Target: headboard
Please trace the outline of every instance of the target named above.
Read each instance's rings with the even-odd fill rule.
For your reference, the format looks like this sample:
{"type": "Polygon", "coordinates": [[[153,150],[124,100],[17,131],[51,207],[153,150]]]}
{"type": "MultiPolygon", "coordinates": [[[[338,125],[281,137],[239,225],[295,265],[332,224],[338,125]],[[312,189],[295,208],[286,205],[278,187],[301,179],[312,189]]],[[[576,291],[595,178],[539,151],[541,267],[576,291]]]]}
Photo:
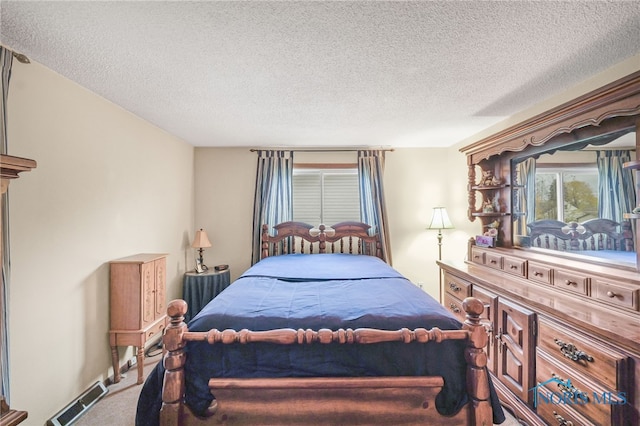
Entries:
{"type": "Polygon", "coordinates": [[[617,251],[634,251],[633,236],[629,222],[625,221],[621,224],[608,219],[596,218],[581,223],[571,222],[567,223],[555,220],[540,220],[526,225],[530,231],[531,246],[567,251],[593,250],[598,251],[604,250],[617,251]]]}
{"type": "Polygon", "coordinates": [[[302,222],[289,221],[274,225],[275,235],[269,235],[269,225],[263,223],[262,230],[262,241],[261,258],[276,255],[298,253],[318,254],[327,253],[343,253],[375,256],[385,260],[382,254],[381,245],[378,234],[369,235],[370,225],[364,223],[351,221],[338,223],[332,226],[319,225],[317,228],[302,222]]]}

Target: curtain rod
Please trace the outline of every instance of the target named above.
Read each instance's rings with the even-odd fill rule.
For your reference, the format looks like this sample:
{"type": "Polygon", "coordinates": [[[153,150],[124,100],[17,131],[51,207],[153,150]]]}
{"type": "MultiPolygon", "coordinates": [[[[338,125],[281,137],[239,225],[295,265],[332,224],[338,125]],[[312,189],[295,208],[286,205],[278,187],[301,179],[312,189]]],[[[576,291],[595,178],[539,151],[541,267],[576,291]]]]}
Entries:
{"type": "Polygon", "coordinates": [[[17,59],[20,62],[24,64],[30,64],[30,62],[29,58],[25,55],[21,53],[15,51],[1,44],[0,43],[0,47],[4,48],[6,50],[11,53],[11,55],[17,59]]]}
{"type": "Polygon", "coordinates": [[[266,148],[262,149],[258,148],[251,148],[250,152],[264,151],[275,150],[290,151],[301,152],[354,152],[362,150],[371,150],[388,151],[392,152],[395,150],[392,148],[380,148],[365,147],[361,148],[266,148]]]}

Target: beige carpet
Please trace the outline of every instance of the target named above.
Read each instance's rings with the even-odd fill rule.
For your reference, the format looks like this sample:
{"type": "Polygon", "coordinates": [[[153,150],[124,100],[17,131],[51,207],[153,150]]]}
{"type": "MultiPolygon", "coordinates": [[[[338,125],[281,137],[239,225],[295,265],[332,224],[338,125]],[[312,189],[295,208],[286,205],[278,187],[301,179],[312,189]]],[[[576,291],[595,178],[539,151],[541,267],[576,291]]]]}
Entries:
{"type": "MultiPolygon", "coordinates": [[[[143,385],[136,385],[137,377],[137,366],[124,373],[119,383],[108,386],[109,393],[99,401],[84,414],[74,425],[79,426],[134,426],[137,400],[143,385]]],[[[155,366],[163,358],[159,355],[145,358],[144,365],[144,377],[146,378],[155,366]]],[[[518,426],[521,424],[517,420],[505,412],[507,419],[501,426],[518,426]]]]}
{"type": "MultiPolygon", "coordinates": [[[[137,365],[122,375],[119,383],[108,386],[108,394],[90,408],[87,412],[73,424],[77,426],[134,426],[137,402],[142,386],[136,384],[137,380],[137,365]]],[[[144,377],[146,378],[155,366],[163,358],[159,355],[146,357],[144,361],[144,377]]]]}

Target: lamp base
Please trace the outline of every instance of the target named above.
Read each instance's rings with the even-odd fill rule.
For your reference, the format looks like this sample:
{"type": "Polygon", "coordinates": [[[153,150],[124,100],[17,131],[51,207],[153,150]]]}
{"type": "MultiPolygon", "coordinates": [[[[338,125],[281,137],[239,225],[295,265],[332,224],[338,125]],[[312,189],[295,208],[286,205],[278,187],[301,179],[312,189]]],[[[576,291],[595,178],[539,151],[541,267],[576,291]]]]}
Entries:
{"type": "Polygon", "coordinates": [[[203,254],[203,250],[201,247],[199,250],[199,255],[196,259],[196,267],[195,269],[196,273],[203,273],[207,271],[208,271],[208,267],[203,263],[203,257],[202,252],[203,254]]]}

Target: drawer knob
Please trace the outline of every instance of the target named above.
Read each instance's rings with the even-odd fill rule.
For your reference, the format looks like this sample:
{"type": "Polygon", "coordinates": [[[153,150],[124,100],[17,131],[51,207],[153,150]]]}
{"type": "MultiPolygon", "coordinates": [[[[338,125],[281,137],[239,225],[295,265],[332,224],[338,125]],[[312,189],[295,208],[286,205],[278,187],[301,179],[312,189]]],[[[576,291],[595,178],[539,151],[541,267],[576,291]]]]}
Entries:
{"type": "Polygon", "coordinates": [[[510,269],[518,269],[518,265],[510,265],[510,269]]]}
{"type": "Polygon", "coordinates": [[[565,284],[568,285],[570,285],[577,286],[577,282],[573,281],[567,279],[566,281],[565,279],[565,284]]]}
{"type": "Polygon", "coordinates": [[[607,297],[611,298],[615,298],[620,296],[620,295],[616,293],[611,291],[607,291],[606,296],[607,294],[607,297]]]}
{"type": "Polygon", "coordinates": [[[543,272],[538,271],[534,271],[534,276],[541,277],[544,275],[543,272]]]}
{"type": "Polygon", "coordinates": [[[572,422],[565,419],[555,411],[553,411],[553,412],[554,417],[558,423],[559,426],[574,426],[572,422]]]}
{"type": "Polygon", "coordinates": [[[461,288],[454,283],[452,282],[450,282],[449,285],[450,289],[455,292],[457,292],[461,291],[461,288]]]}
{"type": "Polygon", "coordinates": [[[574,344],[570,343],[566,343],[559,339],[554,338],[554,342],[558,345],[561,352],[564,356],[576,362],[584,361],[593,362],[594,358],[583,351],[578,349],[574,344]]]}
{"type": "Polygon", "coordinates": [[[490,263],[493,264],[497,264],[497,261],[495,260],[490,260],[490,263]]]}
{"type": "Polygon", "coordinates": [[[454,303],[450,303],[450,310],[454,312],[455,313],[459,313],[460,311],[460,310],[454,303]]]}

